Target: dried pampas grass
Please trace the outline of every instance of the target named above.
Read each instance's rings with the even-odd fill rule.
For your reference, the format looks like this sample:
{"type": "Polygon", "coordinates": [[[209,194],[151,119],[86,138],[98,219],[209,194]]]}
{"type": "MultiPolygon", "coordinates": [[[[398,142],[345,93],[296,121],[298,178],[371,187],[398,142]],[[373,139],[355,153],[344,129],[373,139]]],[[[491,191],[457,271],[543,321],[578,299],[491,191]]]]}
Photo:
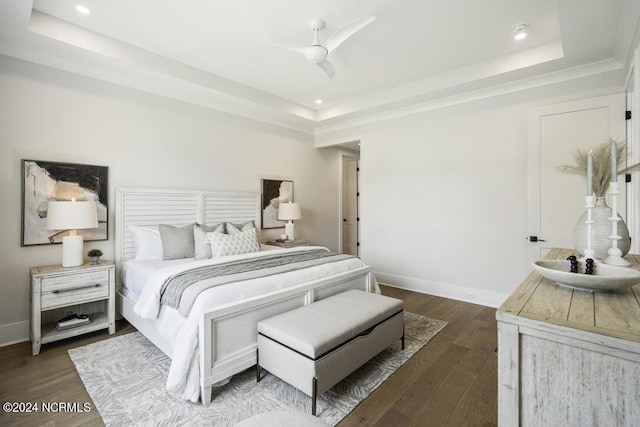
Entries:
{"type": "MultiPolygon", "coordinates": [[[[604,143],[593,148],[593,191],[595,196],[600,197],[605,196],[608,189],[611,176],[611,147],[610,143],[604,143]]],[[[577,149],[573,156],[575,165],[562,165],[555,167],[559,171],[565,173],[584,176],[586,179],[587,173],[587,161],[590,150],[577,149]]],[[[617,174],[620,175],[640,170],[640,163],[635,164],[621,169],[619,166],[625,164],[627,159],[626,146],[625,141],[616,142],[617,148],[617,161],[618,169],[617,174]]]]}

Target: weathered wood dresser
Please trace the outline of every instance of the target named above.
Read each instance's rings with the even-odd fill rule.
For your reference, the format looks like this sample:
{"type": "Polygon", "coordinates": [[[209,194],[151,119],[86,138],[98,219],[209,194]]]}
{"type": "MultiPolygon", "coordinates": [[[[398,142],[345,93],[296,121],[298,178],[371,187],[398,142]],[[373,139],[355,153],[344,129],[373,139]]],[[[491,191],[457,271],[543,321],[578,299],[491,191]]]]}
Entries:
{"type": "MultiPolygon", "coordinates": [[[[499,425],[504,427],[519,426],[640,426],[640,285],[614,292],[593,292],[565,288],[532,272],[497,311],[498,331],[498,363],[499,425]]],[[[546,259],[566,259],[574,250],[554,249],[547,255],[546,259]]],[[[632,263],[631,268],[640,269],[640,255],[626,255],[626,259],[632,263]]]]}

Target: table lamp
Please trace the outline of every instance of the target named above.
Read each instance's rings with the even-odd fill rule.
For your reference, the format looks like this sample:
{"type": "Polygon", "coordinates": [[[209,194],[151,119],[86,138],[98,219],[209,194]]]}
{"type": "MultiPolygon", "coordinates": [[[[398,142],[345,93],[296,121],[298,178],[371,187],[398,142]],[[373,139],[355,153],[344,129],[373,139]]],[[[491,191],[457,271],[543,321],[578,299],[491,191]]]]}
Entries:
{"type": "Polygon", "coordinates": [[[73,201],[49,201],[47,211],[46,228],[50,230],[69,230],[69,235],[63,237],[63,254],[62,267],[73,267],[83,265],[83,236],[77,234],[77,229],[89,229],[98,227],[96,202],[92,201],[73,201]]]}
{"type": "Polygon", "coordinates": [[[278,211],[278,220],[288,220],[288,223],[285,224],[285,233],[289,240],[295,240],[294,231],[294,225],[293,220],[301,219],[301,208],[299,203],[287,202],[289,203],[280,203],[278,211]]]}

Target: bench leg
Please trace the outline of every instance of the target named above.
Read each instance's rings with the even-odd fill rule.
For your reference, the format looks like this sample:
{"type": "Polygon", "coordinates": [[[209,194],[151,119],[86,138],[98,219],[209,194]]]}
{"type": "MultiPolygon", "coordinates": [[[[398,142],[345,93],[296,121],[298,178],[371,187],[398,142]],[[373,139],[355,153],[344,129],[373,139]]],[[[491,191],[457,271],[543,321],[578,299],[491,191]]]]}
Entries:
{"type": "Polygon", "coordinates": [[[256,367],[256,380],[258,383],[261,379],[260,372],[259,355],[259,351],[260,350],[256,349],[256,362],[257,360],[256,367]]]}
{"type": "Polygon", "coordinates": [[[403,322],[403,334],[401,338],[401,349],[404,350],[405,350],[405,327],[403,322]]]}
{"type": "Polygon", "coordinates": [[[312,381],[313,385],[312,392],[312,415],[315,416],[316,414],[316,409],[317,389],[317,378],[314,377],[312,381]]]}

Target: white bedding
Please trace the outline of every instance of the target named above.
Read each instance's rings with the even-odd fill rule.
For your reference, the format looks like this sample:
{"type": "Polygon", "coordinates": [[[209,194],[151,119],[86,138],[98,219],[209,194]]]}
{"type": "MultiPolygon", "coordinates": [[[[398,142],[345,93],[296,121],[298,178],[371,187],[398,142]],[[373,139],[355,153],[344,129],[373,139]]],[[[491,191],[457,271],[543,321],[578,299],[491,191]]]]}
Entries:
{"type": "MultiPolygon", "coordinates": [[[[213,287],[200,294],[197,298],[188,317],[184,317],[175,309],[160,304],[160,289],[167,278],[189,268],[241,259],[250,259],[264,256],[268,253],[264,250],[259,252],[197,261],[190,259],[163,261],[158,260],[128,261],[123,268],[123,280],[125,284],[125,295],[130,294],[132,300],[136,298],[134,310],[137,315],[147,319],[156,319],[158,331],[172,344],[172,361],[167,381],[167,389],[180,394],[182,398],[196,402],[200,398],[198,351],[198,328],[200,316],[214,307],[218,307],[254,296],[300,284],[365,266],[360,259],[354,258],[281,274],[213,287]]],[[[267,246],[262,249],[269,249],[268,254],[297,250],[301,251],[318,249],[317,245],[291,249],[273,249],[267,246]]]]}
{"type": "Polygon", "coordinates": [[[176,265],[187,264],[194,261],[191,259],[161,260],[159,259],[149,259],[145,260],[132,260],[125,262],[122,272],[122,279],[124,286],[123,290],[126,297],[132,301],[137,302],[146,284],[149,277],[155,272],[163,268],[176,265]]]}
{"type": "MultiPolygon", "coordinates": [[[[122,281],[124,285],[123,291],[124,295],[132,301],[136,303],[146,284],[149,277],[155,272],[163,268],[177,265],[193,263],[194,259],[184,258],[183,259],[167,260],[155,259],[135,260],[131,260],[124,263],[122,273],[122,281]]],[[[276,250],[280,247],[262,244],[261,251],[272,250],[276,250]]]]}

